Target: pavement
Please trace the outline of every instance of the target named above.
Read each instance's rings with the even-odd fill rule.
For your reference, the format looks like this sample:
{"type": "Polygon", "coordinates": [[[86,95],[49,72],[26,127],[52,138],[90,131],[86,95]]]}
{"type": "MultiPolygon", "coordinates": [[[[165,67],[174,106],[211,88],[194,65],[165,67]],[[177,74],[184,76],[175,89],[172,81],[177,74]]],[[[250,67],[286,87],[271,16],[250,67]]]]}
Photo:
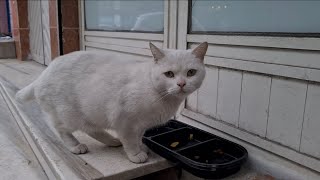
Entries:
{"type": "MultiPolygon", "coordinates": [[[[3,97],[0,94],[0,169],[1,179],[8,180],[43,180],[48,179],[32,150],[18,126],[7,105],[3,97]]],[[[22,67],[22,63],[16,60],[11,59],[9,60],[0,60],[0,76],[13,81],[21,87],[33,80],[31,73],[30,68],[22,67]],[[21,79],[18,79],[22,73],[25,77],[21,79]],[[18,65],[21,67],[15,67],[10,67],[18,65]]],[[[39,71],[45,69],[41,65],[32,63],[34,66],[39,67],[39,71]]]]}

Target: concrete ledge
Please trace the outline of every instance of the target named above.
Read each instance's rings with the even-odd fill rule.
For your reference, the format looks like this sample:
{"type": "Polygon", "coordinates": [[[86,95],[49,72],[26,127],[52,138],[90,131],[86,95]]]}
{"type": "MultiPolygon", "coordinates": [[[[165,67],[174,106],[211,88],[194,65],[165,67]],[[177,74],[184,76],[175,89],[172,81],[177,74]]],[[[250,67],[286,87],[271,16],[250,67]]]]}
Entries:
{"type": "Polygon", "coordinates": [[[21,105],[16,102],[14,98],[13,98],[18,89],[14,86],[5,81],[0,79],[0,92],[4,97],[18,124],[35,153],[46,173],[50,179],[131,179],[172,167],[173,165],[166,160],[153,153],[150,154],[148,162],[141,164],[135,164],[130,162],[125,155],[122,147],[116,148],[109,148],[91,138],[85,134],[79,132],[75,133],[76,136],[79,141],[88,145],[90,153],[78,156],[69,152],[61,143],[56,136],[45,123],[45,117],[40,110],[38,106],[35,102],[31,102],[21,105]]]}
{"type": "Polygon", "coordinates": [[[16,58],[15,43],[13,39],[6,40],[2,39],[0,39],[0,59],[15,58],[16,58]]]}

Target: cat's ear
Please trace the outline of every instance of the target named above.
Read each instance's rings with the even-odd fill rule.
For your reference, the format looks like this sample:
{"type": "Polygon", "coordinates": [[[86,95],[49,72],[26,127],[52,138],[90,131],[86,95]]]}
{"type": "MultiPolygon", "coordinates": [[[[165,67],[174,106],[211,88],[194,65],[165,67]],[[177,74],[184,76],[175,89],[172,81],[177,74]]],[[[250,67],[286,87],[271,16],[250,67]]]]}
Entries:
{"type": "Polygon", "coordinates": [[[156,62],[164,57],[164,52],[160,49],[154,45],[150,42],[149,44],[150,48],[151,51],[155,61],[156,61],[156,62]]]}
{"type": "Polygon", "coordinates": [[[206,42],[204,42],[202,43],[196,47],[196,48],[192,50],[192,54],[193,54],[203,62],[205,54],[206,54],[208,46],[208,43],[206,42]]]}

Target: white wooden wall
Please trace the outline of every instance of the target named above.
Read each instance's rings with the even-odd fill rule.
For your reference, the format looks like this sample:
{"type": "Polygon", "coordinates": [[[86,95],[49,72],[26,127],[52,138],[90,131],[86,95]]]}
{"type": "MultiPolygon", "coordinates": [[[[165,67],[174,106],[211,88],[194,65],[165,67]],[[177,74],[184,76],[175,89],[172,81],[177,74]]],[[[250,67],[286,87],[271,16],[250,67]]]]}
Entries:
{"type": "Polygon", "coordinates": [[[209,47],[205,60],[207,75],[200,89],[189,96],[182,108],[181,114],[186,117],[195,120],[233,136],[286,158],[307,167],[320,172],[320,63],[320,40],[315,38],[256,37],[244,36],[195,35],[187,33],[188,1],[166,1],[165,28],[164,34],[121,33],[109,32],[98,32],[82,30],[82,47],[87,50],[98,49],[125,56],[149,59],[151,55],[147,42],[152,41],[158,46],[182,49],[193,48],[199,43],[205,41],[209,42],[209,47]]]}
{"type": "Polygon", "coordinates": [[[42,33],[42,21],[41,12],[42,14],[41,5],[41,1],[28,1],[28,16],[30,31],[29,35],[30,43],[30,48],[31,58],[36,61],[42,64],[44,64],[44,50],[43,48],[44,44],[42,33]]]}
{"type": "Polygon", "coordinates": [[[30,44],[30,58],[42,64],[48,65],[51,61],[51,47],[50,36],[49,5],[49,1],[47,0],[36,0],[38,1],[29,0],[28,3],[28,16],[30,32],[29,34],[30,44]]]}
{"type": "MultiPolygon", "coordinates": [[[[239,54],[235,53],[226,46],[213,45],[209,47],[207,55],[205,59],[207,74],[203,84],[200,89],[189,97],[186,102],[186,107],[182,112],[183,115],[201,122],[261,147],[292,160],[297,159],[297,162],[315,170],[320,171],[320,101],[320,83],[319,69],[313,67],[320,61],[320,51],[313,51],[297,50],[291,51],[279,49],[266,50],[271,52],[269,58],[263,53],[259,56],[254,57],[256,62],[251,61],[250,51],[258,49],[238,46],[230,48],[236,48],[238,52],[244,50],[248,55],[239,54]],[[295,63],[305,62],[299,66],[308,66],[310,67],[299,67],[288,64],[294,61],[291,57],[290,52],[304,57],[295,63]],[[277,65],[272,63],[258,62],[265,58],[267,60],[273,59],[282,63],[288,61],[287,65],[277,65]],[[310,70],[314,71],[311,82],[310,80],[311,76],[307,75],[310,70]],[[313,60],[315,62],[307,65],[307,62],[313,60]],[[290,74],[287,70],[291,70],[294,73],[290,74]],[[219,52],[219,58],[214,54],[219,52]],[[234,56],[232,59],[224,56],[234,56]],[[297,74],[305,72],[300,76],[297,74]],[[285,52],[287,55],[280,55],[285,52]],[[254,136],[255,140],[251,141],[254,136]],[[284,150],[278,151],[283,148],[284,150]]],[[[263,51],[266,49],[262,48],[258,51],[263,51]]],[[[192,48],[193,43],[189,43],[192,48]]]]}

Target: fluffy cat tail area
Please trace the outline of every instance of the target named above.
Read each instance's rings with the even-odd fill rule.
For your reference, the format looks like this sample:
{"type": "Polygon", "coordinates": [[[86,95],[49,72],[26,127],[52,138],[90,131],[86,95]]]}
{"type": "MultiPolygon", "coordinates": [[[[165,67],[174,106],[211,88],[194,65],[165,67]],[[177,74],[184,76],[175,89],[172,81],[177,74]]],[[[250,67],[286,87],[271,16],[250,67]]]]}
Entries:
{"type": "Polygon", "coordinates": [[[15,98],[18,102],[21,102],[30,100],[34,98],[34,91],[33,84],[29,84],[29,85],[22,89],[16,93],[15,98]]]}

